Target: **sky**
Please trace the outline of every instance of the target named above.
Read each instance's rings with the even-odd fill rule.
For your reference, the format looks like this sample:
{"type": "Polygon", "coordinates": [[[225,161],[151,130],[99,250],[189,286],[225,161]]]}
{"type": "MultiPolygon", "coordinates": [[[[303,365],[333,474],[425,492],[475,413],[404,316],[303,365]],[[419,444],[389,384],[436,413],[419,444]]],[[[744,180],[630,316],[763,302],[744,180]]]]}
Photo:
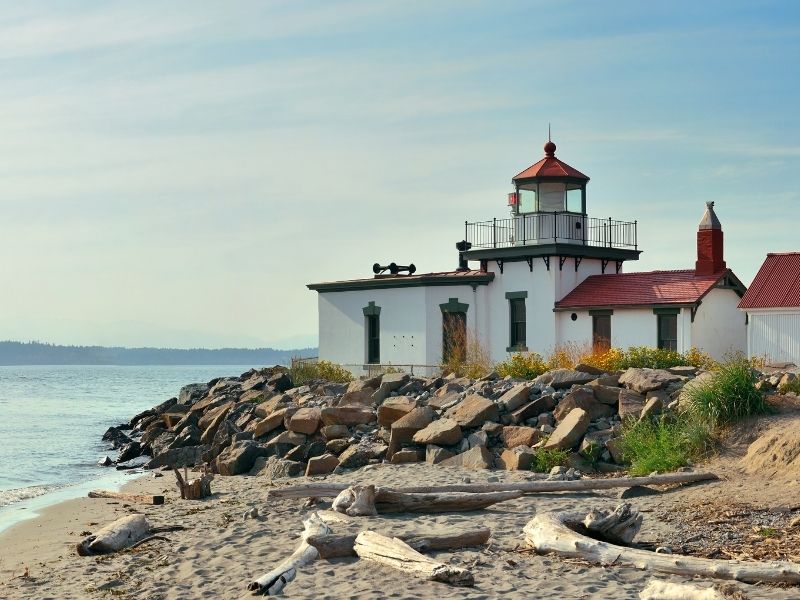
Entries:
{"type": "Polygon", "coordinates": [[[713,200],[725,231],[727,264],[748,285],[768,251],[799,250],[800,194],[800,3],[759,1],[649,2],[528,1],[288,0],[90,2],[74,1],[0,4],[0,339],[137,346],[304,346],[317,340],[317,299],[306,283],[370,276],[373,262],[415,263],[420,273],[457,267],[456,242],[463,238],[464,222],[506,216],[511,177],[542,157],[549,122],[559,158],[590,176],[586,202],[590,216],[638,221],[641,259],[626,271],[693,267],[696,229],[707,201],[713,200]]]}

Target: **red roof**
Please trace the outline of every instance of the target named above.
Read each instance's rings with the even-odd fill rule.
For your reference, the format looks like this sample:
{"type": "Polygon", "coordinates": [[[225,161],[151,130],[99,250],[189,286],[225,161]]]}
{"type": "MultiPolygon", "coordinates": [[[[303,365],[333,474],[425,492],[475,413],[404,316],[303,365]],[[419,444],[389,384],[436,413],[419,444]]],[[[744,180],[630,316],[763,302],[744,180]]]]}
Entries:
{"type": "Polygon", "coordinates": [[[562,309],[625,306],[645,306],[679,304],[693,304],[700,300],[728,271],[705,276],[697,276],[694,270],[673,270],[590,276],[560,301],[555,304],[556,309],[562,309]]]}
{"type": "Polygon", "coordinates": [[[547,156],[514,177],[513,181],[520,179],[526,179],[536,177],[569,177],[581,179],[589,181],[588,177],[576,169],[570,166],[554,156],[547,156]]]}
{"type": "Polygon", "coordinates": [[[770,253],[761,267],[750,287],[739,304],[739,308],[746,309],[773,308],[795,308],[800,307],[800,253],[796,252],[789,253],[770,253]]]}

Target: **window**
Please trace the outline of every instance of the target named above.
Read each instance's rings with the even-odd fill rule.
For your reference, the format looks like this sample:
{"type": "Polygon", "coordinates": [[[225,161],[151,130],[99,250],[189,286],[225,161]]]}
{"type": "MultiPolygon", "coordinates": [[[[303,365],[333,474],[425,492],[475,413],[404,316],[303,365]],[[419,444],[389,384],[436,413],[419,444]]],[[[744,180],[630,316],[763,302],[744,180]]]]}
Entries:
{"type": "Polygon", "coordinates": [[[367,364],[380,364],[380,317],[381,307],[376,306],[374,301],[370,301],[367,306],[362,309],[365,319],[366,357],[367,364]]]}
{"type": "Polygon", "coordinates": [[[525,188],[519,190],[519,198],[518,211],[520,214],[533,213],[536,209],[536,191],[531,189],[523,189],[525,188]]]}
{"type": "Polygon", "coordinates": [[[592,315],[592,346],[594,352],[604,352],[610,349],[611,345],[611,319],[612,311],[593,311],[589,313],[592,315]]]}
{"type": "Polygon", "coordinates": [[[658,348],[674,351],[677,351],[677,314],[657,314],[658,340],[658,348]]]}
{"type": "Polygon", "coordinates": [[[509,345],[506,350],[510,352],[527,350],[526,341],[526,305],[527,291],[520,292],[508,292],[504,295],[509,302],[509,345]]]}

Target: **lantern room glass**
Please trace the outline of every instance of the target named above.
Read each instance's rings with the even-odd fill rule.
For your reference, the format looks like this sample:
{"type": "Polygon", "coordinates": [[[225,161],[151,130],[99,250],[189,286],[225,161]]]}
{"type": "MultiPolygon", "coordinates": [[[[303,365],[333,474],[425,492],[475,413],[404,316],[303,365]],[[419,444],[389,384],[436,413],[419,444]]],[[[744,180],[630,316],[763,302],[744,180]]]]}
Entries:
{"type": "Polygon", "coordinates": [[[559,213],[566,212],[580,214],[584,214],[584,188],[582,184],[576,183],[552,182],[536,182],[519,186],[519,203],[516,209],[516,214],[543,213],[559,213]]]}

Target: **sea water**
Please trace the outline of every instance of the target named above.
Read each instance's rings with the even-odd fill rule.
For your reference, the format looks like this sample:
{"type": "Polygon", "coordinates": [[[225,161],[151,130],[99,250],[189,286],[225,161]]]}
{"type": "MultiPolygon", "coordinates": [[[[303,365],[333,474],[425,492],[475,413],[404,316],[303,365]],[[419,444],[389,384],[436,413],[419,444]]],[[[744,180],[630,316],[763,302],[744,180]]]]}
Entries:
{"type": "Polygon", "coordinates": [[[0,366],[0,531],[25,518],[35,516],[37,510],[63,500],[84,495],[94,487],[117,488],[133,476],[128,473],[98,466],[98,460],[114,453],[100,437],[109,426],[127,422],[132,416],[178,394],[180,388],[188,383],[208,381],[216,377],[238,375],[248,370],[250,366],[0,366]]]}

